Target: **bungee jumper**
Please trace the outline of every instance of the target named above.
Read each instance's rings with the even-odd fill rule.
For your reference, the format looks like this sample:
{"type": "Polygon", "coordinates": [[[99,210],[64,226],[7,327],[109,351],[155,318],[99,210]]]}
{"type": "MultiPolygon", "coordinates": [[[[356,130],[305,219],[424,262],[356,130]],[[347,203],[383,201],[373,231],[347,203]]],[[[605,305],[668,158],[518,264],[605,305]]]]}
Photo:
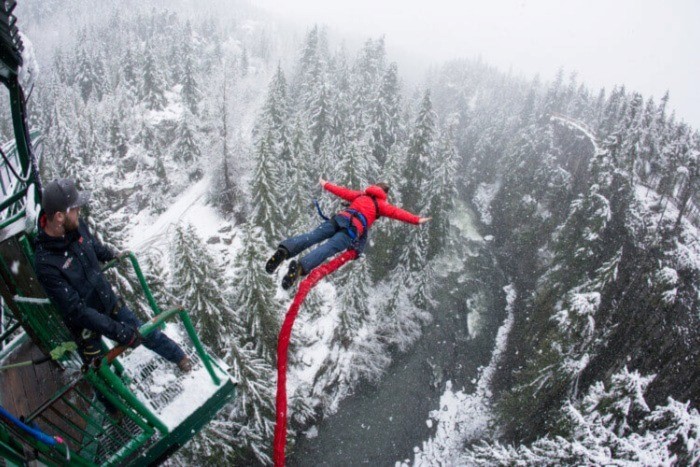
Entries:
{"type": "Polygon", "coordinates": [[[432,218],[418,216],[391,204],[386,200],[391,187],[386,183],[381,182],[368,187],[363,191],[353,190],[335,185],[320,177],[319,182],[325,190],[351,203],[349,207],[341,211],[318,226],[315,230],[289,238],[280,243],[277,249],[265,266],[266,272],[272,274],[284,260],[294,257],[306,249],[325,240],[329,240],[298,260],[291,261],[289,268],[282,281],[282,287],[286,290],[293,286],[300,277],[306,275],[330,257],[344,250],[352,249],[361,254],[366,243],[369,230],[373,223],[382,216],[391,218],[412,224],[423,224],[432,218]]]}
{"type": "Polygon", "coordinates": [[[290,341],[293,324],[300,307],[309,291],[324,277],[332,273],[349,261],[356,259],[363,251],[370,227],[381,216],[387,217],[413,224],[422,224],[430,220],[430,217],[421,217],[390,204],[386,199],[391,186],[385,183],[377,183],[360,192],[332,184],[320,177],[319,182],[324,189],[350,202],[349,207],[339,212],[329,219],[322,215],[326,220],[313,231],[289,238],[281,242],[274,254],[267,262],[265,268],[268,273],[272,274],[284,260],[292,258],[311,246],[329,240],[304,256],[298,261],[292,260],[282,282],[282,287],[286,290],[293,286],[301,276],[308,275],[301,283],[292,303],[287,312],[278,337],[277,362],[276,422],[273,443],[273,460],[276,467],[285,466],[285,457],[287,416],[286,376],[288,346],[290,341]],[[323,265],[325,260],[342,251],[344,252],[323,265]]]}

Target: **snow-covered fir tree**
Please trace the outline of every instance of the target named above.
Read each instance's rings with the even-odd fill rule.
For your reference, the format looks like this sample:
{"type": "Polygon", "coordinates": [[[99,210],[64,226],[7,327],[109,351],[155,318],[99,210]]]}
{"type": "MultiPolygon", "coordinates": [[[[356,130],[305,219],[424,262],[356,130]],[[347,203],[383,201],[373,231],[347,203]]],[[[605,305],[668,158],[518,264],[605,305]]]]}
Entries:
{"type": "Polygon", "coordinates": [[[198,329],[203,342],[213,349],[219,354],[225,350],[226,335],[228,334],[227,324],[229,320],[223,311],[228,308],[224,300],[225,285],[222,280],[223,271],[216,261],[205,249],[193,226],[189,225],[180,225],[175,231],[171,249],[171,262],[172,274],[170,288],[186,305],[192,317],[193,324],[198,329]]]}
{"type": "Polygon", "coordinates": [[[258,136],[258,140],[254,149],[255,166],[251,183],[251,218],[253,223],[263,229],[267,243],[271,245],[283,238],[281,233],[284,225],[281,203],[281,187],[277,184],[279,170],[278,163],[274,156],[274,134],[270,131],[265,131],[265,133],[258,136]]]}
{"type": "Polygon", "coordinates": [[[140,100],[144,102],[149,110],[153,110],[157,111],[163,109],[167,102],[165,95],[166,82],[162,74],[161,69],[149,45],[146,45],[145,53],[143,59],[143,73],[140,88],[139,96],[140,100]]]}
{"type": "Polygon", "coordinates": [[[278,304],[274,298],[274,286],[270,276],[266,274],[262,268],[271,250],[262,240],[260,228],[247,224],[243,233],[243,243],[242,248],[234,263],[235,279],[235,291],[232,308],[242,314],[246,335],[242,342],[251,344],[262,357],[271,363],[277,344],[277,336],[281,323],[278,317],[277,310],[278,304]]]}

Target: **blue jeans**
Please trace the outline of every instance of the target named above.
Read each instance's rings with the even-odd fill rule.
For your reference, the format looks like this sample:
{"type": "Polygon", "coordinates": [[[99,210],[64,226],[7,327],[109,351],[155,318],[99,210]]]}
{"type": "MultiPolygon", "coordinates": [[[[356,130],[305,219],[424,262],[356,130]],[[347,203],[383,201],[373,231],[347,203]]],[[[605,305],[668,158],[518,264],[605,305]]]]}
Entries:
{"type": "Polygon", "coordinates": [[[313,269],[332,256],[347,249],[352,245],[353,241],[347,231],[350,226],[350,219],[344,216],[337,215],[330,221],[326,221],[321,224],[313,231],[296,236],[283,241],[280,245],[289,251],[289,257],[294,257],[306,249],[325,240],[329,239],[326,243],[316,248],[301,258],[300,262],[304,274],[308,274],[313,269]]]}

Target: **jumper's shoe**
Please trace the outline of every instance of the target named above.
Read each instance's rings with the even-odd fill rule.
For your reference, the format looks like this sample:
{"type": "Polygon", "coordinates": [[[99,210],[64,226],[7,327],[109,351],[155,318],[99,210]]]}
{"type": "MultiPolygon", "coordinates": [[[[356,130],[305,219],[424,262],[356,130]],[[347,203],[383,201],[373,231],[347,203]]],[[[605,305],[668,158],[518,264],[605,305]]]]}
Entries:
{"type": "Polygon", "coordinates": [[[288,272],[285,275],[282,280],[282,289],[286,290],[293,286],[302,274],[302,268],[300,264],[296,261],[292,261],[289,266],[288,272]]]}
{"type": "Polygon", "coordinates": [[[288,256],[288,252],[284,247],[279,247],[270,259],[266,263],[265,269],[268,274],[272,274],[278,267],[288,256]]]}
{"type": "Polygon", "coordinates": [[[188,356],[184,356],[177,364],[178,367],[181,372],[185,374],[189,373],[192,371],[193,365],[191,360],[188,356]]]}

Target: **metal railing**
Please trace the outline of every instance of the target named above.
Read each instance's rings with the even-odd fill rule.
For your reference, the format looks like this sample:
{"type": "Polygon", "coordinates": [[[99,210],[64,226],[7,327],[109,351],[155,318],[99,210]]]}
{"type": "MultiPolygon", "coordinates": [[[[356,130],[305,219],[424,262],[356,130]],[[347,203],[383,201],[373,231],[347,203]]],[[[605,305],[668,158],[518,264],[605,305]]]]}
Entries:
{"type": "Polygon", "coordinates": [[[117,258],[104,265],[103,272],[115,266],[121,259],[128,258],[136,275],[142,290],[155,316],[141,327],[150,332],[166,320],[175,315],[178,315],[195,349],[197,354],[211,377],[214,384],[218,386],[221,382],[213,367],[214,361],[206,352],[199,338],[188,314],[184,307],[162,312],[156,302],[142,272],[136,256],[131,252],[121,258],[117,258]]]}
{"type": "MultiPolygon", "coordinates": [[[[20,155],[15,141],[11,141],[0,148],[4,156],[0,161],[0,195],[3,199],[0,203],[0,230],[4,229],[26,215],[26,207],[27,191],[31,184],[29,174],[21,172],[21,165],[20,155]]],[[[38,149],[42,143],[42,139],[38,130],[30,132],[30,137],[38,149]]]]}

